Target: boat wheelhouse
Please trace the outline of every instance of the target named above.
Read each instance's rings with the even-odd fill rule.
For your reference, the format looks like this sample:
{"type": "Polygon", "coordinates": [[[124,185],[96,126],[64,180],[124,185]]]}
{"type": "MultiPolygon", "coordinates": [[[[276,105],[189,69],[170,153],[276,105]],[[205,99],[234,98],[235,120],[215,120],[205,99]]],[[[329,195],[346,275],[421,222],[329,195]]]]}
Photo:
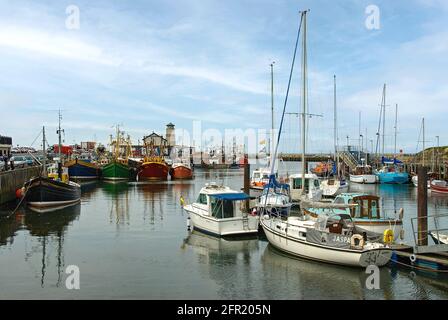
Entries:
{"type": "Polygon", "coordinates": [[[315,219],[321,215],[330,215],[336,213],[349,214],[356,226],[369,232],[382,236],[386,230],[391,229],[394,234],[394,240],[397,240],[403,227],[402,217],[389,218],[385,216],[384,212],[380,206],[380,198],[377,196],[358,193],[344,193],[337,196],[332,203],[336,207],[322,208],[304,208],[304,214],[310,216],[315,219]],[[342,208],[336,208],[339,204],[342,208]]]}
{"type": "Polygon", "coordinates": [[[302,182],[302,174],[294,174],[289,176],[290,195],[293,202],[297,202],[301,200],[304,195],[308,200],[316,201],[320,201],[322,198],[323,192],[320,187],[320,183],[319,179],[316,174],[308,173],[305,176],[305,184],[303,189],[302,182]]]}
{"type": "Polygon", "coordinates": [[[225,186],[220,186],[214,183],[210,183],[203,187],[200,192],[196,202],[183,207],[189,214],[193,228],[199,231],[217,236],[232,236],[258,233],[258,216],[248,214],[244,209],[244,204],[250,198],[247,194],[233,190],[225,186]]]}

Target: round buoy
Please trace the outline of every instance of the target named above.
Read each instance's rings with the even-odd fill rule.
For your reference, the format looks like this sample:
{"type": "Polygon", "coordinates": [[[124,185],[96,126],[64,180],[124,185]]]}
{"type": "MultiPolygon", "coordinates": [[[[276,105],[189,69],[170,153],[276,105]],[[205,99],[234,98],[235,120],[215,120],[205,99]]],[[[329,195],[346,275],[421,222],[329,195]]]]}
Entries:
{"type": "Polygon", "coordinates": [[[24,188],[20,188],[16,190],[15,194],[17,199],[19,199],[23,197],[24,195],[24,188]]]}

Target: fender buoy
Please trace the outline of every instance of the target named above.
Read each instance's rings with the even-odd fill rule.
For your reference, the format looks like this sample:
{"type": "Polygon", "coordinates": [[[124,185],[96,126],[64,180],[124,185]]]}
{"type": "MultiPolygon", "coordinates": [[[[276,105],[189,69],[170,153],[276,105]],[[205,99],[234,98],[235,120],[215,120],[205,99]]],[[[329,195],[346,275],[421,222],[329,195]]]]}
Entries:
{"type": "Polygon", "coordinates": [[[358,250],[362,250],[364,246],[364,238],[362,235],[358,234],[354,234],[351,238],[350,243],[351,243],[351,247],[358,250]],[[356,244],[356,239],[358,242],[358,244],[356,244]]]}
{"type": "Polygon", "coordinates": [[[389,244],[393,243],[394,239],[394,234],[393,230],[389,229],[385,229],[383,233],[383,241],[385,244],[389,244]]]}
{"type": "Polygon", "coordinates": [[[412,263],[414,263],[417,259],[415,254],[412,254],[409,258],[412,263]]]}
{"type": "Polygon", "coordinates": [[[25,191],[23,187],[18,189],[17,189],[15,193],[17,199],[19,199],[23,197],[24,195],[24,191],[25,191]]]}

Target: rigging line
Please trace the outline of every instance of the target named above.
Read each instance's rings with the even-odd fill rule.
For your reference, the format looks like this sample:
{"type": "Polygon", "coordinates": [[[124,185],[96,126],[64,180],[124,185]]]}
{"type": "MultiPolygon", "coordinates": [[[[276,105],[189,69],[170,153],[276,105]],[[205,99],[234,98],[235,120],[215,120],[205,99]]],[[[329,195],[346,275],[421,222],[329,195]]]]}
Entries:
{"type": "MultiPolygon", "coordinates": [[[[306,13],[307,12],[301,12],[301,17],[296,39],[292,63],[291,67],[290,72],[287,89],[285,98],[284,103],[282,115],[279,129],[279,133],[277,139],[277,143],[275,147],[275,155],[277,154],[282,130],[285,113],[291,84],[294,67],[296,58],[297,50],[300,36],[303,19],[303,18],[306,13]]],[[[276,159],[275,159],[272,154],[271,159],[272,157],[271,170],[271,176],[274,174],[273,171],[275,167],[275,163],[276,159]]]]}
{"type": "Polygon", "coordinates": [[[42,132],[42,130],[40,130],[38,134],[31,144],[30,147],[31,148],[34,144],[36,141],[40,136],[42,132]]]}

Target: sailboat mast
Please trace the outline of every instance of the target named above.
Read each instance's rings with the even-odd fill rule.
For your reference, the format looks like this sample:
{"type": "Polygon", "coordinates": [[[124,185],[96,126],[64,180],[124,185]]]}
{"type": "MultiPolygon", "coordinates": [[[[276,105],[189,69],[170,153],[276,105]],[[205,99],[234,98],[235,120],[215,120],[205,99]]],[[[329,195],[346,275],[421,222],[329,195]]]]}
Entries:
{"type": "Polygon", "coordinates": [[[384,84],[383,93],[383,124],[382,141],[382,153],[384,156],[385,152],[385,122],[386,116],[385,118],[386,110],[386,84],[384,84]]]}
{"type": "Polygon", "coordinates": [[[119,156],[120,139],[119,134],[120,136],[119,126],[117,123],[116,128],[116,136],[115,153],[115,160],[117,160],[119,156]]]}
{"type": "Polygon", "coordinates": [[[273,162],[272,158],[274,153],[275,145],[274,140],[275,142],[274,131],[274,71],[273,69],[275,62],[270,63],[271,73],[271,128],[270,147],[270,161],[273,162]]]}
{"type": "Polygon", "coordinates": [[[337,118],[336,107],[337,109],[336,100],[336,75],[334,75],[334,149],[335,153],[334,156],[334,160],[336,163],[337,153],[337,118]]]}
{"type": "Polygon", "coordinates": [[[398,109],[398,104],[396,104],[395,115],[395,122],[394,131],[395,129],[394,138],[394,156],[396,159],[397,153],[397,125],[398,109]]]}
{"type": "Polygon", "coordinates": [[[307,91],[307,79],[306,81],[307,73],[307,14],[306,10],[303,14],[303,39],[302,62],[302,81],[303,79],[302,87],[303,85],[302,92],[302,181],[302,195],[305,188],[305,183],[306,165],[305,161],[306,147],[306,119],[307,99],[306,95],[307,91]]]}

